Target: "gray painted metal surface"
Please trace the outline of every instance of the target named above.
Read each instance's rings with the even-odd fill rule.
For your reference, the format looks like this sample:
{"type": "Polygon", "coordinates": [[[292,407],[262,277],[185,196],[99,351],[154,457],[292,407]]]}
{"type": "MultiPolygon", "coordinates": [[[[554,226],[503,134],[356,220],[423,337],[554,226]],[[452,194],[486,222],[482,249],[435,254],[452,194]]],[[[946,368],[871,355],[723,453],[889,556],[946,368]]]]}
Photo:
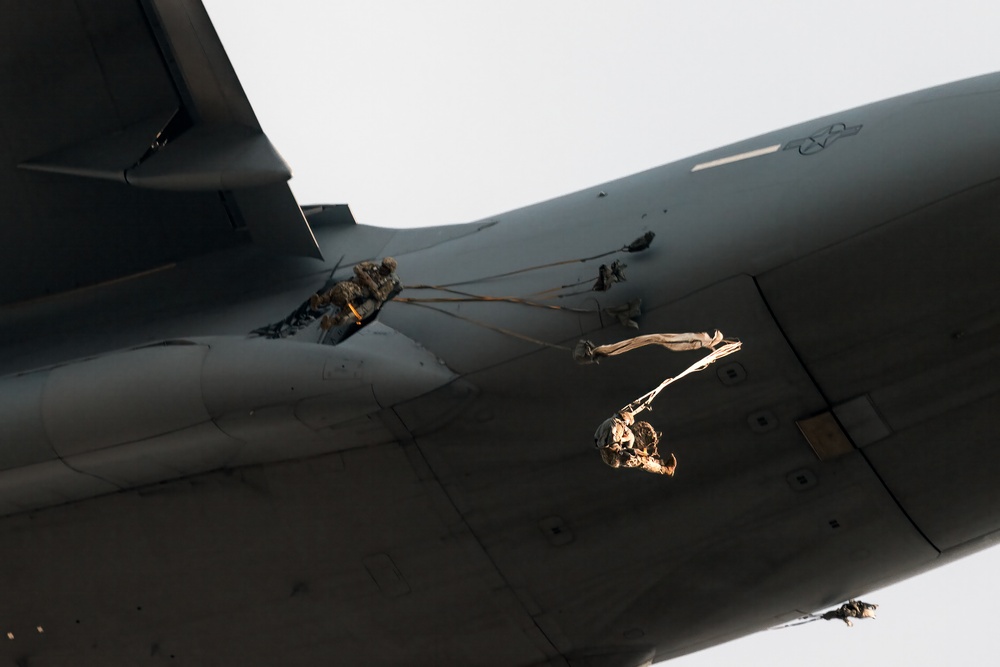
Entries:
{"type": "MultiPolygon", "coordinates": [[[[0,659],[36,665],[82,663],[121,665],[174,656],[179,664],[398,663],[632,666],[676,656],[795,618],[989,545],[999,530],[996,380],[997,186],[1000,169],[1000,75],[981,77],[818,119],[634,176],[471,224],[423,230],[384,230],[355,225],[342,208],[308,212],[325,258],[276,257],[242,241],[217,193],[156,193],[102,181],[18,170],[17,163],[126,128],[184,103],[204,114],[226,112],[234,80],[199,79],[168,93],[183,71],[232,71],[208,48],[208,70],[192,69],[181,40],[180,74],[163,64],[145,23],[151,6],[169,23],[197,2],[65,6],[43,27],[38,13],[18,8],[21,28],[50,38],[48,67],[68,69],[45,107],[9,58],[32,46],[7,27],[4,129],[8,132],[0,203],[9,221],[0,251],[9,286],[0,320],[0,550],[0,614],[17,638],[0,646],[0,659]],[[590,366],[576,366],[569,350],[580,337],[607,344],[635,334],[604,311],[640,298],[640,332],[721,330],[744,341],[731,366],[711,367],[667,388],[650,417],[680,461],[675,479],[607,468],[592,449],[592,430],[609,414],[693,362],[689,354],[646,348],[590,366]],[[347,277],[354,262],[390,255],[397,259],[406,299],[455,297],[434,285],[488,297],[516,297],[575,310],[554,310],[507,302],[388,302],[375,323],[336,347],[249,338],[247,333],[294,310],[331,278],[347,277]],[[628,280],[603,293],[588,290],[603,259],[515,271],[614,251],[648,230],[657,234],[649,251],[622,255],[628,280]],[[819,460],[795,423],[831,412],[852,447],[819,460]],[[117,43],[135,56],[117,64],[139,89],[90,79],[117,43]],[[124,223],[151,210],[148,225],[183,236],[145,245],[124,223]],[[113,283],[28,301],[20,300],[156,267],[169,256],[167,267],[113,283]],[[78,226],[90,235],[71,249],[50,245],[78,226]],[[63,119],[77,115],[78,131],[64,134],[63,119]],[[79,105],[85,88],[105,92],[79,105]]],[[[209,39],[211,27],[195,21],[184,39],[209,39]]],[[[252,195],[271,207],[288,203],[258,188],[252,195]]]]}
{"type": "Polygon", "coordinates": [[[387,432],[375,438],[363,432],[345,440],[343,430],[358,428],[383,408],[441,387],[456,378],[435,356],[395,331],[376,323],[336,347],[271,340],[228,337],[200,338],[156,344],[4,379],[0,384],[0,442],[8,443],[0,476],[0,514],[10,514],[232,466],[291,459],[392,440],[387,432]],[[80,478],[68,485],[67,476],[80,478]]]}

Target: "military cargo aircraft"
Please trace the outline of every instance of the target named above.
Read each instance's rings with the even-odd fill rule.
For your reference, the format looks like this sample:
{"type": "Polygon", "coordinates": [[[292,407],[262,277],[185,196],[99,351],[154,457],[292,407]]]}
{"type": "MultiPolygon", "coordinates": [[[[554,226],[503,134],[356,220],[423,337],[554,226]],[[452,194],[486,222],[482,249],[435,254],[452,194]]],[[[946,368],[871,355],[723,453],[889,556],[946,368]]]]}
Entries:
{"type": "Polygon", "coordinates": [[[191,664],[396,664],[637,665],[663,660],[800,617],[986,546],[999,521],[989,440],[996,429],[995,331],[995,118],[1000,78],[977,78],[822,118],[541,204],[464,225],[402,231],[357,225],[346,206],[300,207],[288,189],[289,170],[263,133],[203,9],[193,0],[124,1],[13,8],[4,27],[4,236],[0,435],[5,657],[12,664],[131,664],[152,658],[191,664]],[[580,339],[613,345],[653,333],[716,331],[741,341],[743,349],[668,386],[649,417],[680,462],[673,478],[606,466],[593,446],[596,427],[652,388],[702,361],[701,351],[672,352],[652,346],[583,366],[572,358],[580,339]],[[328,327],[313,299],[356,279],[352,267],[393,257],[399,286],[328,327]],[[617,259],[621,279],[594,290],[617,259]]]}

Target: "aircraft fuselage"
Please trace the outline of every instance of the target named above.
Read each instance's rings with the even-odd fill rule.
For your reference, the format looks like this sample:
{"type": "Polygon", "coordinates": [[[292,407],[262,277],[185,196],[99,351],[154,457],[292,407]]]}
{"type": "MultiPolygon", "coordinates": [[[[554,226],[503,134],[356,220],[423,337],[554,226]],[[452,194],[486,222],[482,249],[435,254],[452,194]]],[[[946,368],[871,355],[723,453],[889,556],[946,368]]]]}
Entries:
{"type": "MultiPolygon", "coordinates": [[[[681,655],[823,608],[985,547],[1000,527],[997,379],[997,304],[1000,195],[1000,75],[989,75],[835,114],[552,200],[465,225],[402,231],[326,222],[323,211],[309,217],[326,259],[272,259],[249,245],[127,280],[9,307],[0,325],[2,390],[31,401],[7,402],[7,436],[37,443],[37,451],[10,447],[0,479],[6,550],[17,566],[0,575],[5,590],[18,590],[17,573],[54,572],[34,596],[40,609],[65,607],[142,645],[148,628],[133,618],[136,598],[174,620],[177,652],[201,650],[175,612],[186,604],[184,580],[197,579],[204,613],[189,622],[242,647],[244,664],[271,664],[281,653],[261,639],[270,621],[252,611],[266,604],[295,637],[372,665],[403,657],[378,641],[378,626],[409,627],[419,650],[437,641],[442,662],[526,664],[633,664],[681,655]],[[591,366],[575,365],[568,350],[582,337],[604,344],[642,333],[716,330],[743,341],[743,351],[666,389],[650,417],[680,462],[674,479],[605,467],[592,447],[591,434],[602,420],[698,357],[648,348],[591,366]],[[358,260],[394,256],[405,291],[382,309],[378,325],[301,363],[314,393],[296,396],[283,371],[300,361],[296,339],[246,342],[247,332],[284,316],[358,260]],[[185,359],[205,401],[179,422],[136,420],[133,432],[105,441],[96,436],[128,396],[145,390],[157,402],[157,375],[120,375],[106,355],[157,341],[186,341],[214,352],[194,357],[191,345],[162,346],[133,357],[166,369],[185,359]],[[180,444],[164,436],[195,425],[218,455],[169,465],[180,444]],[[100,365],[106,397],[90,395],[91,425],[74,429],[75,392],[100,365]],[[602,292],[590,290],[599,264],[623,260],[627,279],[602,292]],[[657,235],[649,250],[572,263],[618,249],[649,230],[657,235]],[[641,298],[638,333],[605,311],[641,298]],[[233,374],[269,356],[294,359],[250,380],[233,374]],[[467,655],[459,639],[474,632],[498,649],[494,655],[467,655]],[[229,586],[267,570],[274,584],[233,596],[229,586]],[[340,390],[359,406],[339,414],[326,388],[349,377],[340,390]],[[121,542],[95,540],[68,520],[74,515],[97,532],[114,529],[121,542]],[[390,369],[404,358],[415,362],[397,384],[390,369]],[[84,548],[94,556],[74,570],[66,558],[84,548]],[[286,594],[283,587],[302,580],[313,595],[286,594]],[[75,590],[113,590],[101,604],[75,590]],[[313,619],[313,614],[341,620],[332,632],[313,619]],[[155,523],[157,548],[141,546],[155,523]],[[454,302],[455,290],[487,299],[454,302]],[[232,569],[217,581],[203,573],[232,569]],[[460,611],[477,604],[474,620],[460,611]],[[285,547],[266,536],[287,535],[285,547]]],[[[82,636],[67,631],[57,637],[70,649],[82,636]]]]}

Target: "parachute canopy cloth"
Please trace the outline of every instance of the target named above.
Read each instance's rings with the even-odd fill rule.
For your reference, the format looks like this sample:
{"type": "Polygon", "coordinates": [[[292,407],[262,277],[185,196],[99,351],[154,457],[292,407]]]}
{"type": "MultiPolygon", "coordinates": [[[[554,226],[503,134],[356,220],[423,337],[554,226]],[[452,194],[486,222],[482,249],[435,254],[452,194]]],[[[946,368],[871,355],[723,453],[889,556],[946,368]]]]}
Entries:
{"type": "MultiPolygon", "coordinates": [[[[712,350],[712,352],[674,377],[667,378],[651,391],[637,399],[624,408],[636,414],[645,409],[650,409],[653,401],[661,391],[671,384],[692,373],[703,370],[719,359],[739,351],[743,345],[740,341],[721,339],[722,346],[712,350]]],[[[683,349],[700,349],[692,347],[683,349]]]]}
{"type": "Polygon", "coordinates": [[[619,410],[599,426],[595,433],[595,444],[606,464],[612,467],[637,467],[650,472],[672,476],[678,463],[673,453],[666,461],[659,456],[658,447],[661,436],[648,422],[635,422],[635,415],[651,407],[652,402],[663,389],[685,376],[704,369],[717,360],[741,349],[741,341],[725,339],[719,330],[712,333],[656,334],[644,335],[609,345],[597,346],[586,340],[580,341],[574,351],[574,360],[584,364],[595,363],[599,357],[614,356],[649,345],[657,345],[673,351],[687,351],[708,348],[711,352],[676,376],[667,378],[658,386],[619,410]]]}
{"type": "Polygon", "coordinates": [[[666,333],[651,334],[639,336],[615,343],[599,346],[587,340],[579,341],[573,353],[574,360],[582,364],[597,363],[600,358],[619,355],[644,346],[657,345],[673,351],[685,351],[701,349],[710,349],[715,350],[716,346],[723,342],[723,334],[717,330],[713,334],[703,333],[684,333],[680,334],[666,333]]]}

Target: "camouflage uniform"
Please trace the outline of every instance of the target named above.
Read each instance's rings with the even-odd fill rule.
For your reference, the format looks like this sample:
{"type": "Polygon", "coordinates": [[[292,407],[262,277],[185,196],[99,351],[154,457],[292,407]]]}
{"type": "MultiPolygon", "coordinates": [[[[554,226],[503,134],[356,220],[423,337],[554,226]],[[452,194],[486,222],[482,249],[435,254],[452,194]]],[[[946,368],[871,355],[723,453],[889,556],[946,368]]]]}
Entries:
{"type": "Polygon", "coordinates": [[[624,449],[617,445],[599,449],[602,460],[609,466],[615,468],[640,468],[648,472],[673,476],[678,462],[673,454],[665,461],[654,455],[647,455],[637,450],[624,449]]]}
{"type": "Polygon", "coordinates": [[[319,310],[331,304],[338,308],[338,313],[324,315],[321,322],[321,328],[328,330],[344,322],[354,314],[349,307],[372,298],[376,302],[374,310],[384,302],[399,284],[394,272],[397,265],[393,258],[387,257],[382,260],[381,265],[366,261],[353,266],[354,277],[337,283],[325,292],[312,295],[310,305],[313,310],[319,310]]]}
{"type": "Polygon", "coordinates": [[[826,620],[839,619],[844,621],[849,628],[853,626],[852,618],[875,618],[878,605],[868,603],[858,600],[850,600],[837,609],[826,612],[820,617],[826,620]]]}
{"type": "Polygon", "coordinates": [[[355,281],[368,293],[365,295],[381,303],[387,300],[392,291],[396,287],[397,281],[395,274],[396,262],[393,258],[387,257],[382,259],[381,266],[371,262],[362,262],[354,267],[355,281]]]}

